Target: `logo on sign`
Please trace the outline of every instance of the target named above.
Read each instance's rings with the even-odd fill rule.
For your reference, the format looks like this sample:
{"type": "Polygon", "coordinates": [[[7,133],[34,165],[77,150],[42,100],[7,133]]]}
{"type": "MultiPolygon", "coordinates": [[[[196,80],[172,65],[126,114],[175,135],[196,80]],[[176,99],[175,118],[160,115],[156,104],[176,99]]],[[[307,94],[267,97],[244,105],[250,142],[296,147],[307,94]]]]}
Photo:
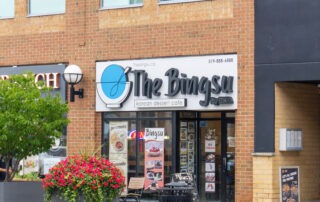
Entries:
{"type": "Polygon", "coordinates": [[[100,82],[97,82],[97,90],[100,98],[106,103],[107,107],[113,108],[117,108],[121,107],[121,105],[127,98],[131,91],[132,86],[132,82],[128,81],[128,77],[127,73],[131,71],[130,67],[123,68],[122,66],[114,64],[113,64],[106,67],[101,75],[100,80],[100,82]]]}
{"type": "Polygon", "coordinates": [[[144,138],[146,140],[157,140],[161,141],[164,140],[164,128],[147,128],[145,129],[144,138]]]}

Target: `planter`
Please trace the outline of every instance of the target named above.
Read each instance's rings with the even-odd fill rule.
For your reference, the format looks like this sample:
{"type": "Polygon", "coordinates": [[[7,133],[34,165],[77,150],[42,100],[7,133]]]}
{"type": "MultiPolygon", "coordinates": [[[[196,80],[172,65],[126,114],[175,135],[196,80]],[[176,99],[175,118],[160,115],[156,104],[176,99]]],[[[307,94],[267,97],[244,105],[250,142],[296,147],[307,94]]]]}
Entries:
{"type": "MultiPolygon", "coordinates": [[[[51,202],[65,202],[65,201],[61,199],[57,196],[54,195],[53,197],[52,195],[51,202]]],[[[77,202],[85,202],[85,200],[83,196],[81,196],[77,202]]],[[[112,202],[117,202],[120,200],[117,198],[113,199],[112,198],[112,202]]],[[[107,201],[105,202],[110,202],[108,201],[107,201]]]]}
{"type": "Polygon", "coordinates": [[[38,202],[43,202],[44,200],[44,192],[42,187],[42,183],[39,181],[15,181],[13,182],[0,182],[0,202],[11,202],[26,201],[27,198],[29,200],[27,201],[38,202]]]}

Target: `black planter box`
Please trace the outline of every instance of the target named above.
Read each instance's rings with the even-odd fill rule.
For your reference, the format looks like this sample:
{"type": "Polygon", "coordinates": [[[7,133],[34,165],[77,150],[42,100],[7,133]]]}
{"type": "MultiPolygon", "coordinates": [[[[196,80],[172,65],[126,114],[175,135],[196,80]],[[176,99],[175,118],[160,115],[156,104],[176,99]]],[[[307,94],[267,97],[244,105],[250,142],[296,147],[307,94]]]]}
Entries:
{"type": "Polygon", "coordinates": [[[0,202],[43,202],[44,200],[44,193],[41,182],[27,181],[21,181],[17,182],[0,182],[0,202]]]}

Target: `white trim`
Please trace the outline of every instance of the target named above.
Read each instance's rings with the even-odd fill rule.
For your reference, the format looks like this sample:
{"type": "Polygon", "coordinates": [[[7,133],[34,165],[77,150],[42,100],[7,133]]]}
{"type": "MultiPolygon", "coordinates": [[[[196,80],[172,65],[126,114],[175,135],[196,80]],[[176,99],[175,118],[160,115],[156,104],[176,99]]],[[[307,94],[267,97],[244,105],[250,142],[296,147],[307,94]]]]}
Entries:
{"type": "Polygon", "coordinates": [[[51,13],[37,14],[29,14],[25,17],[31,17],[44,16],[57,15],[61,15],[66,13],[64,12],[57,12],[55,13],[51,13]]]}
{"type": "Polygon", "coordinates": [[[260,152],[262,153],[258,152],[255,152],[250,155],[255,156],[266,157],[270,157],[275,156],[275,153],[273,152],[260,152]]]}
{"type": "Polygon", "coordinates": [[[14,19],[16,17],[14,16],[2,16],[4,17],[0,16],[0,20],[5,19],[14,19]]]}
{"type": "Polygon", "coordinates": [[[106,10],[119,9],[128,8],[143,7],[144,4],[143,3],[140,3],[136,4],[127,5],[119,6],[108,6],[102,7],[98,10],[106,10]]]}
{"type": "Polygon", "coordinates": [[[164,1],[158,0],[158,4],[161,5],[171,4],[182,3],[199,2],[203,1],[205,0],[170,0],[164,1]]]}

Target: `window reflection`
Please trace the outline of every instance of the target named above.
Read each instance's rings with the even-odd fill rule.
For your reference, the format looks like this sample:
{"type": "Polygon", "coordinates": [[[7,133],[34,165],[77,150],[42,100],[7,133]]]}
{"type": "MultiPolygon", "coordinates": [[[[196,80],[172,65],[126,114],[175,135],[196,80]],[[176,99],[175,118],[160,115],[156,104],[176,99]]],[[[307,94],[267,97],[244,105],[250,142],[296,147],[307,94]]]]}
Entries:
{"type": "Polygon", "coordinates": [[[64,5],[66,4],[65,0],[29,0],[29,15],[42,15],[55,14],[64,13],[65,11],[66,6],[64,5]]]}
{"type": "Polygon", "coordinates": [[[14,0],[1,0],[0,3],[0,18],[7,18],[14,17],[14,0]]]}

